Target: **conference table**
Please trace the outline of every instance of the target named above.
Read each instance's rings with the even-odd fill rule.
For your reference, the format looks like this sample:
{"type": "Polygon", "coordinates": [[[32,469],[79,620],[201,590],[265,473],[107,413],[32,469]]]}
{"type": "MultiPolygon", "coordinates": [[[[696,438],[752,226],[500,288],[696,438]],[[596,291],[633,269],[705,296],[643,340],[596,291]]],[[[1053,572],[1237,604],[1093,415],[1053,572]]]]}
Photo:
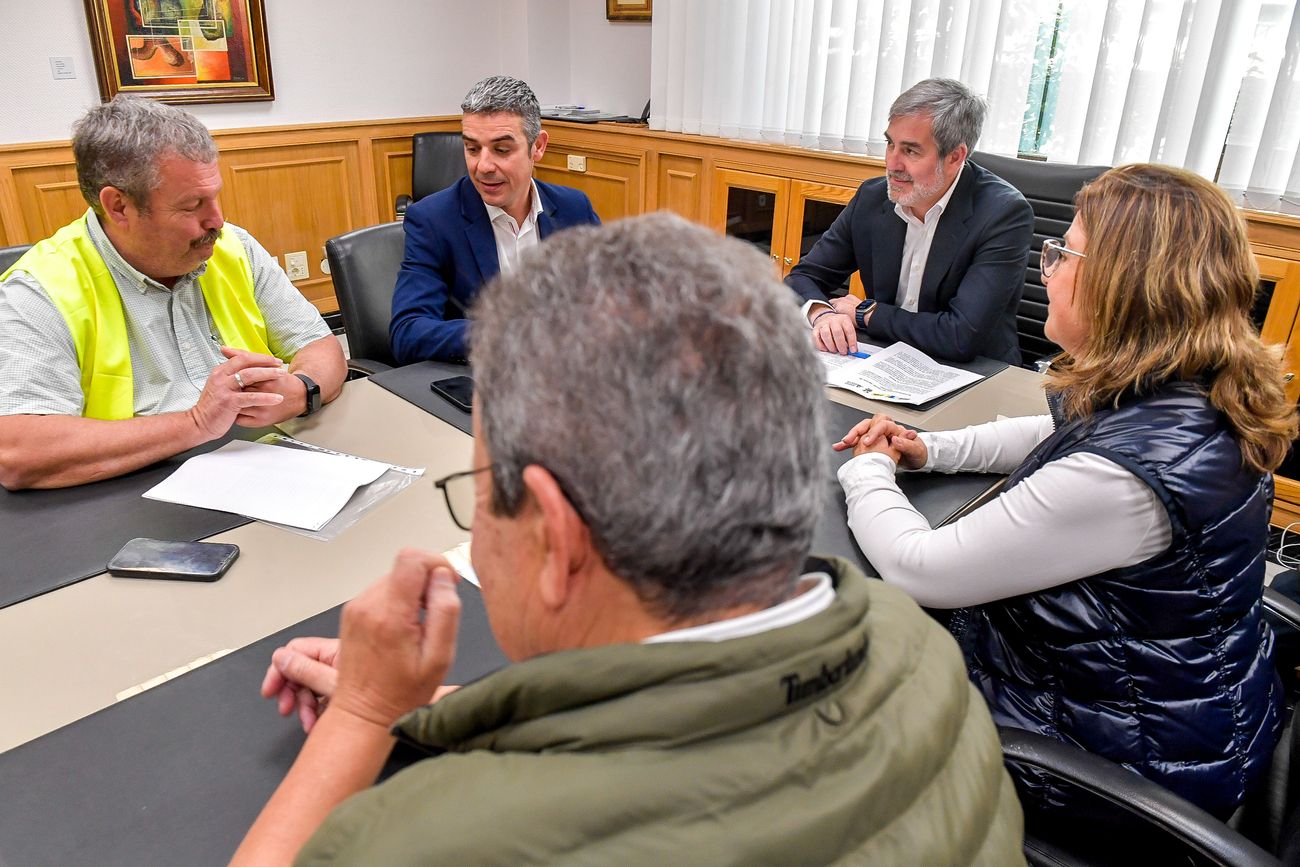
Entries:
{"type": "MultiPolygon", "coordinates": [[[[224,863],[299,750],[303,737],[294,720],[282,720],[256,690],[273,649],[294,635],[335,634],[339,606],[385,572],[401,547],[448,551],[469,539],[452,521],[432,480],[469,467],[468,417],[430,393],[429,381],[464,370],[429,362],[352,382],[323,412],[280,425],[284,432],[310,444],[425,471],[424,476],[375,508],[331,542],[322,542],[254,521],[210,537],[240,545],[241,558],[214,584],[126,579],[99,574],[0,608],[0,828],[0,864],[224,863]]],[[[865,414],[884,411],[906,424],[933,431],[1010,416],[1045,412],[1039,374],[1006,367],[955,396],[917,411],[827,388],[833,437],[865,414]]],[[[988,494],[996,477],[900,476],[905,489],[933,524],[949,519],[988,494]]],[[[448,682],[466,682],[503,665],[476,588],[466,586],[457,661],[448,682]]],[[[843,494],[832,478],[812,550],[849,557],[871,572],[844,524],[843,494]]],[[[412,759],[396,753],[393,767],[412,759]]]]}

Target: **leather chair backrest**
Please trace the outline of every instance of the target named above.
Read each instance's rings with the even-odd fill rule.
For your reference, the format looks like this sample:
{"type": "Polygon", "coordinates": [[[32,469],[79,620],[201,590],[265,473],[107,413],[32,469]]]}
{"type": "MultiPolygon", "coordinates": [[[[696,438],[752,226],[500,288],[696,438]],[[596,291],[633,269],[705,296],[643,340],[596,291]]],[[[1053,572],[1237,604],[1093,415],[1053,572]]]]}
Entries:
{"type": "Polygon", "coordinates": [[[1061,350],[1045,336],[1043,329],[1047,316],[1047,296],[1040,270],[1041,246],[1045,239],[1062,237],[1074,217],[1074,196],[1082,187],[1109,168],[1105,166],[1081,166],[1056,164],[976,152],[969,156],[972,162],[997,175],[1021,192],[1031,206],[1035,217],[1034,232],[1027,267],[1022,298],[1017,313],[1017,329],[1023,364],[1031,369],[1038,360],[1051,357],[1061,350]]]}
{"type": "Polygon", "coordinates": [[[378,361],[388,365],[394,364],[389,342],[389,326],[394,288],[404,253],[404,232],[402,223],[398,221],[360,229],[329,239],[326,243],[326,251],[348,341],[350,353],[353,357],[378,361]]]}
{"type": "Polygon", "coordinates": [[[14,245],[16,246],[0,247],[0,274],[8,270],[32,245],[14,245]]]}
{"type": "Polygon", "coordinates": [[[414,134],[412,145],[412,201],[416,201],[450,186],[460,178],[467,175],[461,132],[451,132],[427,132],[414,134]]]}
{"type": "Polygon", "coordinates": [[[1206,812],[1133,771],[1067,743],[1036,733],[999,725],[1004,760],[1025,808],[1024,852],[1029,866],[1053,865],[1173,864],[1218,865],[1222,867],[1275,867],[1279,863],[1268,851],[1206,812]],[[1071,806],[1042,813],[1039,799],[1027,795],[1025,780],[1032,780],[1038,789],[1050,781],[1057,790],[1053,795],[1068,798],[1071,806]]]}

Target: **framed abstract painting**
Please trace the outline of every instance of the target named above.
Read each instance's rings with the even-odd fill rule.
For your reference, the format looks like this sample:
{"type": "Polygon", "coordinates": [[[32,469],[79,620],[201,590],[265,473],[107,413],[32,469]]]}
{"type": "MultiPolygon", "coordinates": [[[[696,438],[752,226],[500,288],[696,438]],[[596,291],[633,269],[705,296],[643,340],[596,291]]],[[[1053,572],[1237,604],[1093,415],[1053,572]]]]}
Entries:
{"type": "Polygon", "coordinates": [[[172,103],[200,103],[272,100],[274,96],[267,40],[263,0],[84,0],[101,95],[106,102],[120,92],[140,95],[172,103]]]}

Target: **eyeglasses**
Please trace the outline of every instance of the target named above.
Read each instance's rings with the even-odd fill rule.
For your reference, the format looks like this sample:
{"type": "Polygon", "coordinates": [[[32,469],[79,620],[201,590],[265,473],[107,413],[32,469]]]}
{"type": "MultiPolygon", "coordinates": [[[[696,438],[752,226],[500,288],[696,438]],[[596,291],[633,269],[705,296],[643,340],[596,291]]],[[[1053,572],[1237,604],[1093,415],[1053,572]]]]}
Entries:
{"type": "Polygon", "coordinates": [[[462,530],[470,531],[476,504],[476,493],[473,476],[494,469],[492,464],[477,469],[454,473],[435,481],[434,485],[443,492],[448,511],[454,523],[462,530]]]}
{"type": "Polygon", "coordinates": [[[1047,239],[1043,242],[1041,256],[1041,272],[1044,277],[1050,277],[1056,270],[1063,255],[1071,255],[1083,259],[1087,256],[1083,253],[1066,247],[1062,241],[1054,239],[1047,239]]]}

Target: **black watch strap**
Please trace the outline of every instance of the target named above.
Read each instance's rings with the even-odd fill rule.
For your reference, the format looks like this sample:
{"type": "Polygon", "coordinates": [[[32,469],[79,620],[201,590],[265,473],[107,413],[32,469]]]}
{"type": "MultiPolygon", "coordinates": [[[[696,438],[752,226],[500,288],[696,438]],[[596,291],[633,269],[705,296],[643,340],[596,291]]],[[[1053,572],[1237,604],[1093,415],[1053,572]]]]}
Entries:
{"type": "Polygon", "coordinates": [[[865,331],[867,318],[875,308],[876,304],[875,300],[864,300],[859,304],[855,310],[855,323],[857,328],[865,331]]]}
{"type": "Polygon", "coordinates": [[[319,386],[309,377],[302,373],[294,373],[304,384],[306,388],[306,408],[300,417],[304,416],[308,416],[318,411],[321,407],[321,396],[319,386]]]}

